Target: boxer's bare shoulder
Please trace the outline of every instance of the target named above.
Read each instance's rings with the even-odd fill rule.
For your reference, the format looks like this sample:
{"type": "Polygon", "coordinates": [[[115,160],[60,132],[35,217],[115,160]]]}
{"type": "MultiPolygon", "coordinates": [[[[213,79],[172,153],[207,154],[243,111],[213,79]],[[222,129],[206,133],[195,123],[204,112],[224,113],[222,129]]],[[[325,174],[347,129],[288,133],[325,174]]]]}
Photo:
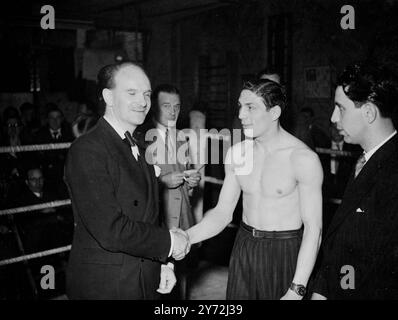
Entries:
{"type": "Polygon", "coordinates": [[[292,169],[294,176],[298,183],[302,182],[306,183],[307,182],[316,181],[322,184],[323,176],[323,172],[321,164],[318,155],[312,150],[307,146],[303,144],[304,146],[298,146],[292,150],[290,157],[290,161],[292,169]]]}
{"type": "Polygon", "coordinates": [[[233,171],[237,175],[248,175],[252,172],[253,166],[253,160],[254,144],[252,140],[244,140],[230,147],[226,154],[225,161],[225,165],[226,169],[233,171]]]}

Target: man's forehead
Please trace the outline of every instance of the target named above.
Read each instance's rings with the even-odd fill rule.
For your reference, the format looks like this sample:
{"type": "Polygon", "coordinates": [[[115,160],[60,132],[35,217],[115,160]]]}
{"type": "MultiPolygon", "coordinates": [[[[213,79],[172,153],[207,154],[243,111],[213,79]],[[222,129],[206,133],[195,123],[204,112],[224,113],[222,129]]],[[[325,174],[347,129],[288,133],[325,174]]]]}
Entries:
{"type": "Polygon", "coordinates": [[[338,86],[335,91],[335,102],[339,103],[343,103],[346,102],[351,101],[345,93],[342,86],[338,86]]]}
{"type": "Polygon", "coordinates": [[[55,117],[62,116],[62,115],[61,111],[57,110],[52,110],[54,111],[50,111],[48,115],[50,116],[48,117],[55,117]]]}
{"type": "Polygon", "coordinates": [[[180,99],[179,94],[175,93],[161,92],[163,91],[160,91],[158,96],[158,100],[165,100],[169,101],[173,100],[174,101],[178,101],[179,103],[180,99]]]}
{"type": "Polygon", "coordinates": [[[141,68],[131,65],[124,66],[117,71],[114,77],[115,86],[118,86],[122,88],[129,89],[137,89],[146,91],[151,89],[150,82],[148,78],[141,68]]]}
{"type": "Polygon", "coordinates": [[[30,171],[29,169],[28,175],[29,177],[36,176],[42,176],[42,173],[40,169],[31,169],[30,171]]]}

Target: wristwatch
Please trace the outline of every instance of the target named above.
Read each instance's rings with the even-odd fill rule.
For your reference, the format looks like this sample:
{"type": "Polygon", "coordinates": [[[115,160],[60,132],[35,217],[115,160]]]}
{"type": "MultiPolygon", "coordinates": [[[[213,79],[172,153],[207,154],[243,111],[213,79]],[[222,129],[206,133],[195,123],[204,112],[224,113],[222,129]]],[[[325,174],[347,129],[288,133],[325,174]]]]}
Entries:
{"type": "Polygon", "coordinates": [[[305,296],[306,292],[307,291],[305,286],[300,284],[296,284],[292,282],[290,286],[290,289],[296,293],[297,294],[301,296],[305,296]]]}

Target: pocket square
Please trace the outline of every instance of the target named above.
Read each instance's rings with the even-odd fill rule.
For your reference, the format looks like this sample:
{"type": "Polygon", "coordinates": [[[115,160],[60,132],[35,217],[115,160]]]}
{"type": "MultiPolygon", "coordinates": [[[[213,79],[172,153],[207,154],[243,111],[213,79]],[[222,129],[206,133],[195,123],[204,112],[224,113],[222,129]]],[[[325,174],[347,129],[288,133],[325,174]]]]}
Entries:
{"type": "Polygon", "coordinates": [[[365,213],[365,211],[360,208],[357,208],[356,211],[356,213],[365,213]]]}

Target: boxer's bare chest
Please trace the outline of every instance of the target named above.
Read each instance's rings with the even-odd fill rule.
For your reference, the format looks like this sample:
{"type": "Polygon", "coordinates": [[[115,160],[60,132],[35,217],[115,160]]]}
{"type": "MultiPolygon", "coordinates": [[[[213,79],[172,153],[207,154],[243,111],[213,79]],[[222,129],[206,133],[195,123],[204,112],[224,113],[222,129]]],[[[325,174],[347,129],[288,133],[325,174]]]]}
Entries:
{"type": "Polygon", "coordinates": [[[260,150],[255,149],[253,155],[253,169],[249,175],[243,175],[238,177],[242,190],[245,194],[263,198],[283,198],[293,193],[296,189],[296,182],[290,159],[292,149],[284,149],[271,153],[264,152],[260,150]]]}

